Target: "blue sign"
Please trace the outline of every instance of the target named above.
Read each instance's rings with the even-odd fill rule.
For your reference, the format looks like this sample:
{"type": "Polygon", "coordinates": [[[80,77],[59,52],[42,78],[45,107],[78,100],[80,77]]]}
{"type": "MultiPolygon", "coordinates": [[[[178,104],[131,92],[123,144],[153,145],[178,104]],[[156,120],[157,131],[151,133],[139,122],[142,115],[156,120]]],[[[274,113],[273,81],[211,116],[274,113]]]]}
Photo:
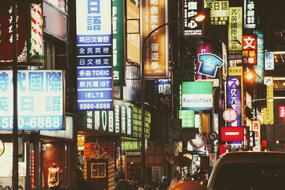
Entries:
{"type": "Polygon", "coordinates": [[[217,69],[221,67],[223,64],[223,60],[221,58],[214,54],[208,53],[198,54],[198,58],[201,63],[198,70],[198,73],[204,75],[214,78],[216,77],[217,69]]]}
{"type": "MultiPolygon", "coordinates": [[[[59,130],[63,129],[63,97],[63,80],[62,71],[52,70],[54,71],[18,71],[18,126],[19,130],[59,130]]],[[[13,76],[12,71],[1,70],[0,73],[0,130],[11,130],[13,127],[13,83],[12,78],[13,76]]]]}
{"type": "Polygon", "coordinates": [[[88,110],[113,110],[113,96],[112,92],[113,84],[113,74],[112,51],[112,28],[111,11],[112,9],[111,4],[111,0],[86,0],[84,1],[76,1],[77,15],[76,14],[77,24],[77,101],[77,106],[79,111],[88,110]]]}
{"type": "Polygon", "coordinates": [[[228,76],[226,85],[227,84],[226,88],[227,92],[226,96],[227,98],[226,100],[227,108],[231,108],[235,110],[238,114],[237,120],[235,122],[229,123],[228,122],[227,126],[241,126],[242,124],[242,115],[241,92],[241,78],[239,77],[228,76]]]}

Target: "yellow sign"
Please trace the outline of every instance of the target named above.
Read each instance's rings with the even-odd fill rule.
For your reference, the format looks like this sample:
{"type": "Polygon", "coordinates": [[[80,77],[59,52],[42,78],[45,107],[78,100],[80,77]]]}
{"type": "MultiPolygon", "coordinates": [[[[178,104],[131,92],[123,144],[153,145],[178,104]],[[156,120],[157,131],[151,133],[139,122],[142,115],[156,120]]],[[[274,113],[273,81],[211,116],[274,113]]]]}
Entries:
{"type": "Polygon", "coordinates": [[[226,25],[228,20],[229,12],[229,1],[215,1],[211,2],[211,8],[210,12],[211,22],[212,25],[226,25]]]}
{"type": "Polygon", "coordinates": [[[232,67],[228,67],[228,76],[242,76],[243,74],[243,67],[241,66],[230,66],[232,67]]]}
{"type": "MultiPolygon", "coordinates": [[[[167,27],[162,27],[154,32],[147,40],[144,51],[145,55],[143,62],[145,66],[144,67],[145,78],[153,79],[156,78],[166,78],[168,75],[168,34],[167,27]]],[[[143,9],[143,35],[144,39],[153,31],[158,27],[166,23],[167,23],[167,0],[154,0],[152,1],[143,1],[142,7],[143,9]]]]}
{"type": "Polygon", "coordinates": [[[230,7],[229,10],[229,17],[228,36],[228,50],[233,51],[241,51],[242,49],[242,33],[243,27],[242,23],[243,17],[243,11],[242,7],[230,7]]]}
{"type": "Polygon", "coordinates": [[[267,108],[264,109],[264,124],[266,124],[273,125],[274,123],[274,107],[273,96],[274,98],[273,94],[274,88],[273,89],[274,85],[272,84],[270,85],[268,85],[267,88],[266,92],[267,96],[267,108]]]}

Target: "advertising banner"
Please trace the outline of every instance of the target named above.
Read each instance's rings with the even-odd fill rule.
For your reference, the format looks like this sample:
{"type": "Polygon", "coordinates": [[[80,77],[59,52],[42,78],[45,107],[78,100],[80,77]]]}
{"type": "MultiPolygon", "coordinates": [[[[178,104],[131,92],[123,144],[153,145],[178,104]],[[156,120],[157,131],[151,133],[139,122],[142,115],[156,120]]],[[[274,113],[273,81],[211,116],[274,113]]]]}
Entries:
{"type": "Polygon", "coordinates": [[[254,66],[255,70],[259,77],[256,77],[257,82],[259,83],[263,83],[264,79],[264,71],[265,67],[264,54],[264,33],[260,31],[256,30],[254,30],[253,33],[257,38],[257,65],[254,66]]]}
{"type": "MultiPolygon", "coordinates": [[[[0,66],[12,65],[13,60],[13,16],[14,12],[12,6],[13,1],[1,1],[0,12],[0,66]]],[[[17,7],[17,18],[16,22],[17,26],[17,62],[20,64],[27,64],[28,40],[29,35],[30,31],[26,23],[29,19],[29,13],[28,9],[29,7],[26,1],[21,1],[21,5],[17,7]]]]}
{"type": "Polygon", "coordinates": [[[227,142],[242,141],[244,140],[244,127],[238,126],[234,127],[222,127],[221,130],[221,141],[227,142]]]}
{"type": "Polygon", "coordinates": [[[198,81],[196,82],[182,82],[182,86],[181,91],[182,89],[181,100],[181,109],[184,110],[211,110],[213,106],[213,93],[212,95],[213,89],[213,83],[210,81],[198,81]]]}
{"type": "Polygon", "coordinates": [[[228,36],[228,50],[233,51],[241,51],[242,49],[242,36],[243,24],[242,26],[243,14],[242,7],[230,7],[229,10],[229,17],[228,36]]]}
{"type": "Polygon", "coordinates": [[[244,0],[244,28],[248,29],[252,29],[256,28],[256,13],[255,0],[244,0]]]}
{"type": "MultiPolygon", "coordinates": [[[[62,71],[53,70],[47,71],[25,71],[18,71],[18,126],[19,130],[59,130],[63,129],[64,91],[64,84],[62,71]]],[[[0,118],[0,130],[12,130],[13,126],[13,92],[12,71],[2,70],[0,72],[0,118]]]]}
{"type": "Polygon", "coordinates": [[[79,111],[86,110],[109,110],[113,109],[113,93],[112,95],[113,85],[112,44],[112,34],[111,25],[112,27],[111,15],[112,9],[111,4],[111,0],[89,0],[85,1],[76,1],[76,8],[77,35],[76,39],[77,47],[77,106],[79,111]]]}
{"type": "MultiPolygon", "coordinates": [[[[202,43],[204,44],[199,44],[197,47],[197,52],[196,56],[198,57],[199,54],[206,53],[212,53],[212,45],[209,43],[202,43]]],[[[203,62],[198,59],[196,66],[196,71],[195,78],[196,80],[201,79],[203,79],[203,75],[198,72],[199,69],[202,63],[203,62]]],[[[204,78],[209,79],[212,77],[204,76],[204,78]]]]}
{"type": "Polygon", "coordinates": [[[139,0],[126,0],[127,23],[127,28],[126,26],[127,32],[127,42],[126,40],[127,48],[127,58],[128,62],[139,64],[140,62],[141,43],[140,40],[140,13],[139,0]]]}
{"type": "Polygon", "coordinates": [[[113,12],[112,10],[113,16],[113,66],[114,71],[113,77],[115,87],[116,86],[123,86],[125,83],[124,70],[125,72],[125,62],[124,43],[125,39],[124,28],[124,1],[122,0],[112,0],[113,4],[113,12]]]}
{"type": "MultiPolygon", "coordinates": [[[[144,70],[145,78],[153,79],[154,78],[166,78],[168,75],[168,27],[162,27],[153,33],[148,39],[145,45],[145,60],[143,60],[144,66],[144,70]]],[[[146,38],[148,34],[158,27],[168,22],[168,11],[167,0],[151,0],[149,1],[143,1],[142,9],[143,15],[143,37],[146,38]]]]}
{"type": "MultiPolygon", "coordinates": [[[[137,138],[141,137],[142,117],[141,113],[141,109],[137,106],[133,105],[133,104],[117,100],[114,100],[114,111],[87,111],[84,123],[87,125],[82,127],[98,131],[111,133],[116,134],[120,134],[137,138]]],[[[145,137],[148,138],[150,137],[150,130],[151,116],[150,112],[146,111],[145,114],[145,137]]]]}
{"type": "Polygon", "coordinates": [[[258,121],[253,121],[252,130],[253,131],[254,131],[255,138],[254,138],[255,140],[255,144],[254,142],[255,146],[253,148],[254,151],[261,151],[261,135],[260,122],[258,121]]]}
{"type": "Polygon", "coordinates": [[[271,85],[267,85],[266,94],[267,102],[267,106],[268,107],[264,108],[264,124],[266,124],[273,125],[274,123],[274,101],[272,101],[272,100],[274,96],[274,84],[269,84],[271,85]]]}
{"type": "Polygon", "coordinates": [[[226,88],[226,98],[227,96],[226,103],[226,107],[234,109],[237,113],[237,120],[228,124],[227,126],[241,126],[242,122],[242,95],[241,88],[242,90],[241,83],[241,77],[235,76],[229,76],[227,77],[226,88]]]}
{"type": "Polygon", "coordinates": [[[266,52],[265,55],[265,70],[274,70],[274,52],[266,52]]]}
{"type": "Polygon", "coordinates": [[[253,35],[243,35],[242,42],[242,50],[243,64],[252,65],[256,65],[257,63],[257,37],[253,35]]]}
{"type": "Polygon", "coordinates": [[[184,36],[203,36],[203,22],[198,22],[195,20],[195,16],[199,13],[198,12],[202,10],[203,5],[203,1],[199,0],[184,0],[184,36]]]}
{"type": "Polygon", "coordinates": [[[211,4],[210,14],[211,20],[211,24],[214,25],[226,25],[228,20],[229,14],[229,1],[213,1],[211,4]]]}

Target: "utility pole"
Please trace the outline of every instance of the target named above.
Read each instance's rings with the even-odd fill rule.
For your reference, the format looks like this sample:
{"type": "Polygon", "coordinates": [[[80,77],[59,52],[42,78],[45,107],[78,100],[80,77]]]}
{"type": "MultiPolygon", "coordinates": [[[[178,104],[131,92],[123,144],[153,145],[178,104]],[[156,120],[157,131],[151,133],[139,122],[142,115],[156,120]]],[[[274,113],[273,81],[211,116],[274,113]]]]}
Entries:
{"type": "Polygon", "coordinates": [[[12,188],[13,190],[17,190],[18,188],[18,118],[17,93],[17,69],[18,71],[17,64],[17,0],[12,0],[12,12],[13,10],[12,28],[13,32],[12,35],[13,43],[12,41],[13,47],[13,64],[12,68],[13,72],[13,163],[12,182],[12,188]]]}

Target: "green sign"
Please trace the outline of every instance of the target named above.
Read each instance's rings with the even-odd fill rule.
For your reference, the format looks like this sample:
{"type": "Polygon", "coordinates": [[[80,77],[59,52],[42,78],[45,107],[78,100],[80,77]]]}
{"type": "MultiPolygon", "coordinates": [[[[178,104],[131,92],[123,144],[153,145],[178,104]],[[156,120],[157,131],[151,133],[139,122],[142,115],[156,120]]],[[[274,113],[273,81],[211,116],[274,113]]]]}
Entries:
{"type": "Polygon", "coordinates": [[[123,86],[125,82],[124,73],[125,54],[124,53],[124,25],[124,1],[122,0],[113,0],[113,65],[114,69],[113,74],[114,85],[117,86],[123,86]]]}
{"type": "Polygon", "coordinates": [[[179,110],[179,119],[183,120],[182,121],[182,128],[194,128],[195,126],[195,114],[193,110],[179,110]]]}
{"type": "Polygon", "coordinates": [[[127,151],[139,151],[141,148],[141,142],[140,142],[136,140],[127,139],[123,139],[121,146],[122,146],[122,150],[127,151]]]}
{"type": "Polygon", "coordinates": [[[199,81],[195,82],[182,82],[181,93],[181,106],[182,110],[211,110],[213,106],[213,97],[212,93],[213,89],[213,82],[211,81],[199,81]]]}

